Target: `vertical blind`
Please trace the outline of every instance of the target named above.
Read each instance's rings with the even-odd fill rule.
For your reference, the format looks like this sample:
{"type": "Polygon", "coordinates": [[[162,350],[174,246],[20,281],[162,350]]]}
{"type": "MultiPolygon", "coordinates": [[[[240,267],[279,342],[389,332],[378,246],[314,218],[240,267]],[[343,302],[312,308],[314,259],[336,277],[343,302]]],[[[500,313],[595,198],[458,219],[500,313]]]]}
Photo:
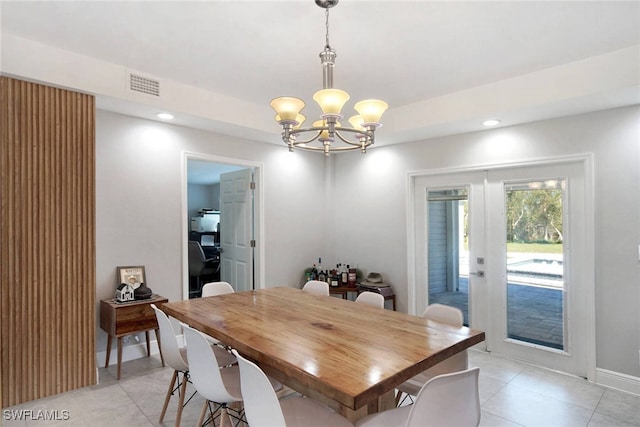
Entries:
{"type": "Polygon", "coordinates": [[[0,364],[2,408],[92,384],[96,381],[95,348],[95,105],[93,96],[0,76],[0,193],[1,207],[0,262],[0,330],[1,351],[0,364]]]}

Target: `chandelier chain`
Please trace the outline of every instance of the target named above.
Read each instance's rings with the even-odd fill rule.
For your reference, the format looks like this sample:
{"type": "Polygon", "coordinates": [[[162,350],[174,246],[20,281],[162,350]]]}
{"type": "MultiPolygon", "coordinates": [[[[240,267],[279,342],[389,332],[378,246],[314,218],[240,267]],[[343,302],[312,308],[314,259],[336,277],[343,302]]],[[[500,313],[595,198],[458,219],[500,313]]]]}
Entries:
{"type": "Polygon", "coordinates": [[[329,8],[325,9],[325,19],[326,37],[325,35],[326,43],[326,48],[329,49],[330,49],[329,37],[329,8]]]}

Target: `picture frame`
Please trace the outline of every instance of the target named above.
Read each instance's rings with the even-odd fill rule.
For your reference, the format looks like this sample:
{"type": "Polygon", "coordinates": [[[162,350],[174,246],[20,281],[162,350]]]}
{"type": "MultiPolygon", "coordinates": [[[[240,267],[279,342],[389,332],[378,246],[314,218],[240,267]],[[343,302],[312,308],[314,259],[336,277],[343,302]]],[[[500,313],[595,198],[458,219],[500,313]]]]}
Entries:
{"type": "Polygon", "coordinates": [[[133,287],[133,289],[136,289],[143,283],[147,284],[146,279],[145,270],[145,266],[117,266],[117,286],[123,283],[125,283],[133,287]]]}

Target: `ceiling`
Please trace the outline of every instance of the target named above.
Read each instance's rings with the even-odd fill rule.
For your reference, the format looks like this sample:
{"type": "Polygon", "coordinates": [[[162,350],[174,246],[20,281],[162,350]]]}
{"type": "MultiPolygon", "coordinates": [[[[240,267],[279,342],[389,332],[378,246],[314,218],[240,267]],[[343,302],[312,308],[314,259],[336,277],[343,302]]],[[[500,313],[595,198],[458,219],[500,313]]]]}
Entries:
{"type": "Polygon", "coordinates": [[[243,169],[247,167],[220,163],[215,163],[211,161],[190,159],[189,158],[187,166],[187,180],[188,184],[207,185],[217,184],[220,183],[220,176],[225,173],[232,172],[243,169]]]}
{"type": "MultiPolygon", "coordinates": [[[[333,85],[352,94],[347,109],[362,98],[384,98],[391,107],[382,119],[384,126],[379,130],[377,146],[482,129],[482,119],[498,116],[502,126],[639,103],[640,1],[375,1],[343,0],[330,11],[330,41],[337,54],[333,85]]],[[[168,82],[178,82],[206,95],[202,99],[226,99],[228,105],[246,106],[240,111],[208,111],[206,104],[196,108],[199,97],[192,97],[194,105],[166,98],[160,106],[176,114],[176,123],[279,144],[279,128],[268,105],[273,97],[287,95],[305,98],[307,118],[319,115],[310,96],[323,85],[318,55],[325,43],[324,11],[311,0],[285,1],[228,1],[23,2],[1,1],[3,47],[8,36],[34,41],[151,75],[168,82]]],[[[160,105],[95,90],[100,108],[150,118],[160,105]]],[[[3,72],[12,73],[12,59],[3,58],[3,72]]]]}

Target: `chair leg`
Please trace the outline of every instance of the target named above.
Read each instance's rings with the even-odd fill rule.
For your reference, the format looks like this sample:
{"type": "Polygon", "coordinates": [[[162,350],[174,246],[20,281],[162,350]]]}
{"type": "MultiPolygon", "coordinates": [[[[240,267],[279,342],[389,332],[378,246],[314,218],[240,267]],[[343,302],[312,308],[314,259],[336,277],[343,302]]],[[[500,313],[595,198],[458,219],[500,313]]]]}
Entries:
{"type": "Polygon", "coordinates": [[[177,411],[175,427],[179,427],[180,425],[182,412],[183,412],[184,401],[186,392],[187,380],[187,376],[184,372],[181,387],[179,394],[178,410],[177,411]]]}
{"type": "Polygon", "coordinates": [[[159,422],[160,423],[162,423],[165,415],[168,404],[174,388],[175,383],[177,379],[178,371],[174,371],[171,382],[167,391],[167,392],[162,410],[160,415],[159,422]]]}
{"type": "Polygon", "coordinates": [[[232,423],[229,415],[226,406],[221,407],[220,422],[220,427],[223,427],[232,426],[232,423]]]}
{"type": "Polygon", "coordinates": [[[205,400],[201,410],[199,418],[196,425],[198,426],[202,426],[203,421],[208,408],[208,405],[209,401],[207,400],[205,400]]]}

